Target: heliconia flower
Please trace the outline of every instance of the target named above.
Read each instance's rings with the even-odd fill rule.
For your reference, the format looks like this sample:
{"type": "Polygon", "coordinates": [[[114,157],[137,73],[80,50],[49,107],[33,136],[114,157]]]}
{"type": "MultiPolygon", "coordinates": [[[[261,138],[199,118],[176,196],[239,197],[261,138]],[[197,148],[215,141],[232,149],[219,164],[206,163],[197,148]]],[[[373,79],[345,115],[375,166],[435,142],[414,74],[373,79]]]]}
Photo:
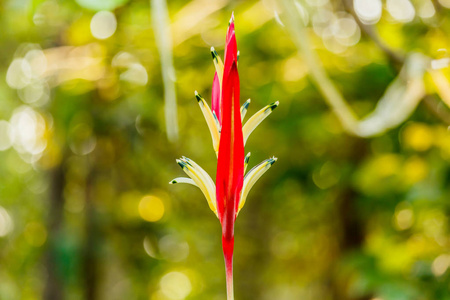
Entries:
{"type": "Polygon", "coordinates": [[[244,155],[244,146],[250,134],[278,105],[278,101],[266,106],[255,114],[242,126],[243,121],[250,103],[250,98],[240,107],[240,84],[237,66],[239,54],[237,48],[234,25],[234,17],[232,13],[227,33],[224,58],[224,63],[212,47],[211,52],[216,70],[212,86],[211,109],[202,96],[195,91],[195,95],[211,133],[214,150],[218,158],[216,178],[215,183],[205,170],[189,158],[183,157],[176,161],[190,178],[181,177],[173,179],[170,183],[188,183],[199,187],[207,199],[210,209],[217,215],[222,227],[222,243],[226,269],[227,289],[227,300],[233,299],[233,281],[232,264],[234,244],[234,226],[236,218],[245,203],[248,193],[256,182],[271,166],[278,159],[274,157],[265,160],[253,168],[244,176],[251,154],[244,155]]]}

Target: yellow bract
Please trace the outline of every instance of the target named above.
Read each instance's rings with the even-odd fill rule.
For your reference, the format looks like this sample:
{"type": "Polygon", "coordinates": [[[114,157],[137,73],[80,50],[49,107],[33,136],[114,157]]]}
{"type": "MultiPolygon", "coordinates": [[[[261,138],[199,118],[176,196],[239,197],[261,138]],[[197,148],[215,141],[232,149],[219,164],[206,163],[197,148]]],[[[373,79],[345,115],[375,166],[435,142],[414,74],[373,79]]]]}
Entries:
{"type": "Polygon", "coordinates": [[[275,103],[270,104],[266,106],[256,113],[247,121],[243,127],[243,132],[244,142],[244,146],[249,136],[258,125],[280,104],[277,100],[275,103]]]}

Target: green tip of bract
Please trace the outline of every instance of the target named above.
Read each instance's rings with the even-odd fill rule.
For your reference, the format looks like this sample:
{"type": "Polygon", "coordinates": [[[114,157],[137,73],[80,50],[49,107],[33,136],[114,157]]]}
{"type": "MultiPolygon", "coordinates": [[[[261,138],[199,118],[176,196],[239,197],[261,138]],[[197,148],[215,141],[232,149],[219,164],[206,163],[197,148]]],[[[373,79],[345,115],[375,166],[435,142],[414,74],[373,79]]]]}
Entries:
{"type": "Polygon", "coordinates": [[[211,47],[211,53],[213,60],[215,60],[217,63],[218,59],[218,54],[214,48],[215,47],[211,47]]]}
{"type": "Polygon", "coordinates": [[[275,108],[277,108],[279,104],[279,101],[277,101],[275,102],[270,104],[269,107],[270,105],[269,110],[270,108],[272,112],[275,108]]]}
{"type": "Polygon", "coordinates": [[[177,159],[176,161],[181,168],[183,169],[185,166],[185,162],[181,161],[183,160],[177,159]]]}
{"type": "Polygon", "coordinates": [[[195,91],[195,96],[197,100],[197,101],[201,101],[202,99],[201,95],[197,93],[199,92],[195,91]]]}
{"type": "Polygon", "coordinates": [[[177,182],[175,179],[171,181],[170,180],[169,184],[176,184],[177,182]]]}
{"type": "Polygon", "coordinates": [[[251,101],[249,98],[243,105],[243,106],[246,110],[248,108],[251,101]]]}
{"type": "Polygon", "coordinates": [[[188,158],[184,156],[182,156],[182,159],[184,163],[192,166],[193,165],[189,162],[192,161],[188,158]]]}
{"type": "Polygon", "coordinates": [[[250,158],[251,152],[250,152],[246,155],[245,159],[245,163],[248,163],[250,158]]]}
{"type": "Polygon", "coordinates": [[[272,165],[279,159],[275,157],[273,157],[269,159],[269,163],[272,165]]]}

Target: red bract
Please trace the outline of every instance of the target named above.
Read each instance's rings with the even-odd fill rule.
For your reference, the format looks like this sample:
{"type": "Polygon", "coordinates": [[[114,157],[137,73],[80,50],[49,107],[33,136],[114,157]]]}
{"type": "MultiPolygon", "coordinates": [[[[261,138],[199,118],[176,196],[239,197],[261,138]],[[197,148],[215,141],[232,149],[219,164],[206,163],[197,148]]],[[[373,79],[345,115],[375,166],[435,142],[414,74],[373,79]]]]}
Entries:
{"type": "Polygon", "coordinates": [[[219,122],[219,124],[221,124],[221,120],[222,118],[220,104],[221,106],[220,97],[221,99],[219,78],[216,71],[215,74],[212,86],[212,96],[211,107],[212,111],[215,115],[217,118],[219,122]]]}
{"type": "Polygon", "coordinates": [[[239,203],[241,190],[243,186],[244,170],[244,145],[241,118],[240,109],[240,94],[239,77],[237,69],[237,48],[234,30],[230,31],[235,25],[231,23],[227,40],[225,54],[225,58],[221,98],[222,118],[222,127],[220,137],[216,182],[216,198],[219,218],[222,225],[222,237],[223,249],[227,271],[227,289],[228,293],[232,292],[232,263],[234,240],[234,224],[239,203]]]}
{"type": "Polygon", "coordinates": [[[247,100],[240,108],[240,85],[237,64],[238,56],[233,14],[226,36],[225,55],[224,64],[213,47],[211,51],[216,69],[212,89],[212,111],[205,100],[196,92],[195,94],[211,133],[214,149],[218,157],[216,180],[215,184],[207,172],[192,160],[184,157],[176,161],[190,178],[176,178],[169,183],[188,183],[199,187],[204,194],[211,209],[220,220],[222,227],[222,241],[226,270],[228,300],[233,299],[233,277],[232,266],[234,243],[234,226],[237,215],[244,204],[250,190],[255,183],[271,166],[277,158],[270,158],[257,165],[244,176],[245,171],[250,155],[244,156],[244,145],[250,134],[262,120],[264,120],[278,105],[278,101],[263,108],[255,114],[242,127],[242,123],[251,100],[247,100]]]}

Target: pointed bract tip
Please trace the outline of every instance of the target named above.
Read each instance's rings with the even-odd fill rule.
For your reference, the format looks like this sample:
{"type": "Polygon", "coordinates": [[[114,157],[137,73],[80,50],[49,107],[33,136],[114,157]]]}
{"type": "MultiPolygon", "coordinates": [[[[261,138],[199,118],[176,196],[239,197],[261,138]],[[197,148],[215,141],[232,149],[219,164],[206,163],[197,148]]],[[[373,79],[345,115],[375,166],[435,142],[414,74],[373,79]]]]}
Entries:
{"type": "Polygon", "coordinates": [[[273,158],[269,159],[269,163],[272,165],[279,159],[275,157],[271,157],[273,158]]]}
{"type": "Polygon", "coordinates": [[[245,159],[245,163],[248,163],[250,158],[251,153],[250,152],[246,155],[245,159]]]}
{"type": "Polygon", "coordinates": [[[213,60],[217,60],[218,54],[215,50],[214,47],[211,47],[211,53],[213,60]]]}
{"type": "Polygon", "coordinates": [[[185,164],[182,160],[178,159],[176,161],[181,168],[183,169],[185,166],[185,164]]]}
{"type": "Polygon", "coordinates": [[[181,161],[184,162],[185,166],[186,165],[192,166],[191,162],[189,161],[192,161],[188,158],[184,156],[183,155],[181,161]]]}
{"type": "Polygon", "coordinates": [[[169,184],[176,184],[177,182],[175,179],[171,181],[170,180],[169,184]]]}
{"type": "Polygon", "coordinates": [[[197,100],[197,101],[201,101],[202,98],[200,94],[196,91],[195,92],[195,96],[197,100]]]}
{"type": "Polygon", "coordinates": [[[231,17],[229,22],[231,23],[229,24],[234,23],[234,11],[232,11],[231,17]]]}
{"type": "Polygon", "coordinates": [[[279,101],[275,101],[277,102],[272,103],[268,106],[271,106],[269,107],[272,111],[276,108],[278,107],[279,103],[279,101]]]}

